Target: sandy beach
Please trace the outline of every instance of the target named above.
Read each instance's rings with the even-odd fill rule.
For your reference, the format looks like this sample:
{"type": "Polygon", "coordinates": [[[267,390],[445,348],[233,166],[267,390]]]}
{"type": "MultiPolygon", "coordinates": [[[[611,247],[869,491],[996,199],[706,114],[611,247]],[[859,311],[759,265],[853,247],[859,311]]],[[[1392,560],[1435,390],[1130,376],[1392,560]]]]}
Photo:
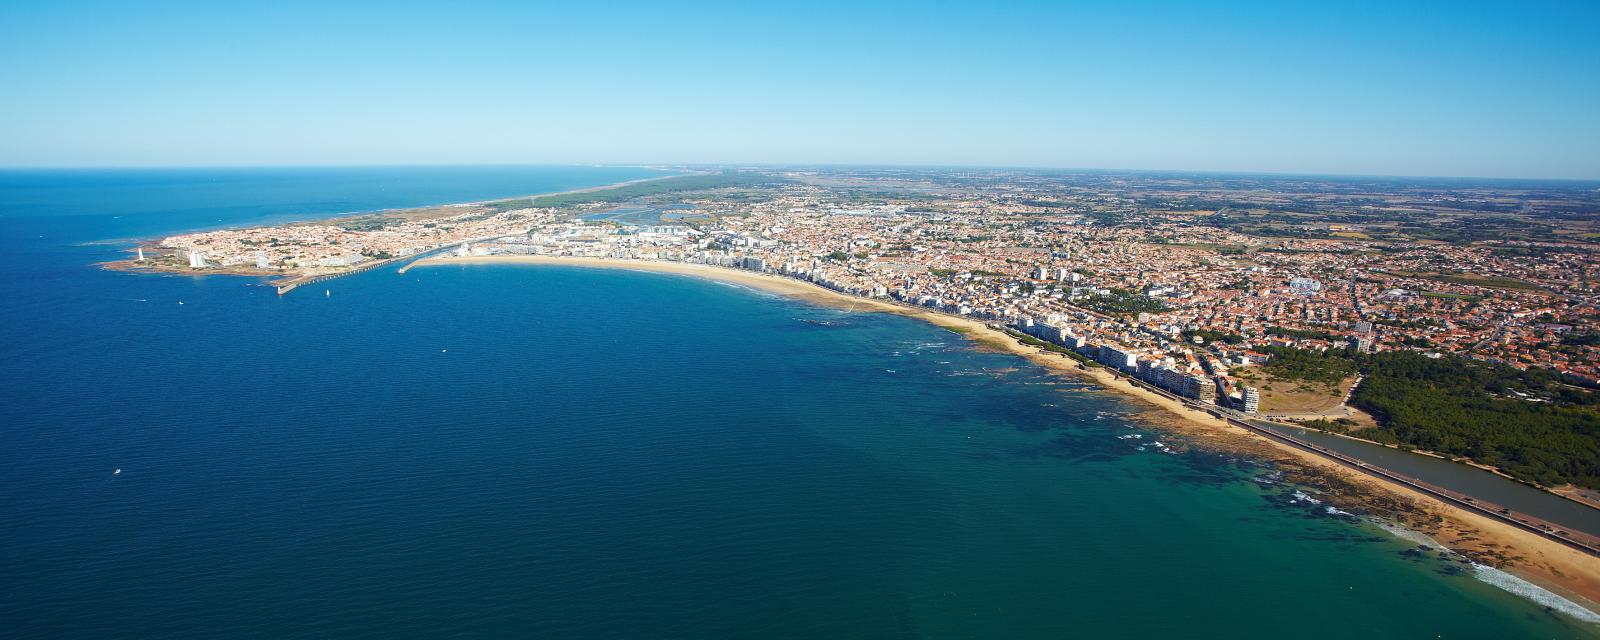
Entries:
{"type": "Polygon", "coordinates": [[[882,300],[851,296],[807,282],[779,276],[698,264],[564,256],[449,256],[425,258],[402,267],[401,274],[412,268],[456,264],[505,264],[558,265],[671,273],[719,280],[748,286],[828,306],[887,312],[916,318],[965,335],[985,347],[1020,355],[1061,376],[1092,380],[1107,389],[1137,400],[1148,409],[1143,416],[1156,425],[1186,434],[1193,446],[1249,455],[1270,461],[1285,472],[1286,479],[1318,488],[1332,505],[1371,514],[1428,536],[1479,563],[1500,568],[1599,613],[1600,609],[1600,558],[1456,506],[1401,485],[1347,469],[1333,460],[1257,435],[1167,397],[1146,390],[1101,368],[1082,368],[1070,358],[1024,344],[978,320],[882,300]]]}
{"type": "Polygon", "coordinates": [[[705,172],[693,171],[674,173],[666,175],[648,177],[589,187],[561,191],[540,193],[536,194],[470,202],[451,206],[462,206],[485,205],[500,202],[526,199],[530,200],[542,197],[596,192],[638,184],[691,175],[703,175],[705,172]]]}

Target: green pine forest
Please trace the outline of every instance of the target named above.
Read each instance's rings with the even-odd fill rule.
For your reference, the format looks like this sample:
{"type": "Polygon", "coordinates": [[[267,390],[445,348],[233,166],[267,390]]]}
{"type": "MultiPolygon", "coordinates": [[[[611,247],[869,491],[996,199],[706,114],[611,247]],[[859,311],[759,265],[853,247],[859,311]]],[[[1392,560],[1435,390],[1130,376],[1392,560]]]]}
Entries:
{"type": "Polygon", "coordinates": [[[1508,366],[1449,356],[1435,358],[1411,350],[1363,354],[1348,350],[1321,352],[1274,348],[1267,371],[1280,378],[1323,379],[1359,370],[1365,377],[1349,402],[1376,417],[1380,427],[1351,433],[1367,439],[1469,459],[1495,467],[1519,479],[1547,486],[1570,484],[1600,489],[1600,399],[1591,391],[1564,384],[1555,373],[1536,369],[1521,371],[1508,366]]]}

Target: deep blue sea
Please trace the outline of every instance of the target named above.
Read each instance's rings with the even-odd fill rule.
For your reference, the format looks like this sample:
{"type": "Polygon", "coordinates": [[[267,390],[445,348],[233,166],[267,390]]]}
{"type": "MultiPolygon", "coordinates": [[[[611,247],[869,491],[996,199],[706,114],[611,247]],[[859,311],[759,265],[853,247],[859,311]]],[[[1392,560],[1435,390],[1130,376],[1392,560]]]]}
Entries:
{"type": "Polygon", "coordinates": [[[977,350],[961,336],[903,317],[823,308],[739,287],[672,275],[562,267],[460,266],[376,270],[281,296],[247,278],[138,275],[100,270],[93,263],[120,257],[126,238],[356,211],[532,194],[648,176],[643,169],[540,167],[0,172],[0,635],[7,638],[496,637],[555,638],[1589,638],[1596,629],[1406,551],[1415,545],[1287,496],[1291,489],[1252,482],[1268,468],[1199,451],[1170,455],[1135,446],[1154,439],[1181,442],[1141,424],[1127,402],[1086,385],[1055,380],[1020,358],[977,350]]]}

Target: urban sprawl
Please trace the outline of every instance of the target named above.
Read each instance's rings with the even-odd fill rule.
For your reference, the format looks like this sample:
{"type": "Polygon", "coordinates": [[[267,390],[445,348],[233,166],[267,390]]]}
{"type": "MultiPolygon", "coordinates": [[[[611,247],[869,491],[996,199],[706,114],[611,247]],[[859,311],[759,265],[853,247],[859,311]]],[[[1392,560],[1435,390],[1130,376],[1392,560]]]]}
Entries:
{"type": "Polygon", "coordinates": [[[520,199],[433,209],[422,215],[383,213],[290,225],[204,232],[162,239],[136,266],[172,271],[211,270],[305,280],[434,252],[462,255],[548,255],[694,263],[760,272],[807,281],[846,294],[894,300],[998,324],[1185,397],[1251,413],[1260,410],[1260,377],[1250,374],[1279,347],[1366,352],[1406,349],[1558,371],[1578,384],[1600,383],[1600,341],[1595,338],[1597,265],[1589,222],[1600,194],[1523,187],[1325,182],[1308,179],[989,171],[771,169],[704,173],[576,195],[520,199]]]}

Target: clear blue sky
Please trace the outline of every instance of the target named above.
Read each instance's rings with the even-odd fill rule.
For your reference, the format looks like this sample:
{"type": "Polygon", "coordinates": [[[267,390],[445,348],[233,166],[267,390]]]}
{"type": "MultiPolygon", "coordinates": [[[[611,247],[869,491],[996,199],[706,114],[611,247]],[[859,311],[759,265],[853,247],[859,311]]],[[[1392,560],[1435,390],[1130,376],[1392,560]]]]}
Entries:
{"type": "Polygon", "coordinates": [[[305,2],[213,3],[8,0],[0,4],[0,166],[549,163],[843,163],[940,164],[1472,176],[1600,178],[1600,2],[1326,2],[881,3],[742,2],[722,4],[305,2]]]}

